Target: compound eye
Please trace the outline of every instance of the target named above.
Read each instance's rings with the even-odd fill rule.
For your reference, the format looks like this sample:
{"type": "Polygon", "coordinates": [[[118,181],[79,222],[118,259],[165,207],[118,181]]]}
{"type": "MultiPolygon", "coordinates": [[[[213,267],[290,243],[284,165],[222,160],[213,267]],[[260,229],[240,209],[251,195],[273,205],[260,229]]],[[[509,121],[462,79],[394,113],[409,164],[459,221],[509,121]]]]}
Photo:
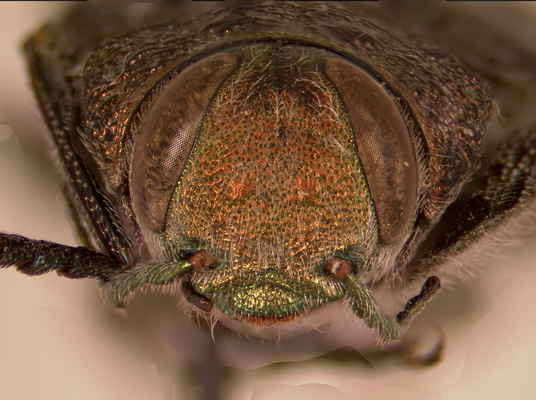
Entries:
{"type": "Polygon", "coordinates": [[[390,243],[400,238],[407,230],[416,212],[418,184],[418,169],[413,142],[407,127],[393,98],[381,84],[360,68],[346,61],[335,58],[326,58],[324,62],[324,72],[337,89],[346,109],[353,132],[359,158],[364,171],[375,207],[379,226],[380,240],[384,243],[390,243]]]}
{"type": "Polygon", "coordinates": [[[234,53],[221,53],[202,60],[185,68],[171,81],[153,104],[140,127],[138,139],[134,151],[132,166],[132,198],[136,213],[144,224],[154,231],[164,230],[167,208],[180,177],[185,168],[199,133],[203,118],[218,88],[236,67],[239,58],[234,53]]]}

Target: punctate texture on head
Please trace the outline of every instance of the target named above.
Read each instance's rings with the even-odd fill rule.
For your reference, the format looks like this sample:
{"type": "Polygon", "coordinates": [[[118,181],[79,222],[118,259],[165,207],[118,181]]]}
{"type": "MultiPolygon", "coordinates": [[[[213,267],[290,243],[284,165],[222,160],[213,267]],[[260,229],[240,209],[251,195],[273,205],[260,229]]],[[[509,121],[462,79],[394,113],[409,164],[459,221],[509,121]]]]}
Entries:
{"type": "Polygon", "coordinates": [[[167,236],[173,241],[185,237],[208,246],[227,265],[225,273],[200,278],[200,282],[194,284],[202,294],[213,285],[241,286],[244,290],[266,276],[266,286],[246,295],[237,289],[241,307],[263,314],[266,306],[278,310],[274,298],[290,304],[281,309],[283,314],[293,303],[306,305],[306,294],[296,295],[290,290],[287,301],[280,286],[272,284],[275,270],[281,282],[289,282],[290,287],[297,287],[309,280],[316,280],[317,269],[335,252],[356,244],[364,255],[371,251],[376,235],[375,214],[368,188],[357,157],[351,128],[340,98],[332,84],[319,72],[318,61],[324,52],[299,46],[257,45],[243,51],[244,57],[240,67],[220,88],[204,120],[192,158],[181,179],[168,215],[167,236]]]}

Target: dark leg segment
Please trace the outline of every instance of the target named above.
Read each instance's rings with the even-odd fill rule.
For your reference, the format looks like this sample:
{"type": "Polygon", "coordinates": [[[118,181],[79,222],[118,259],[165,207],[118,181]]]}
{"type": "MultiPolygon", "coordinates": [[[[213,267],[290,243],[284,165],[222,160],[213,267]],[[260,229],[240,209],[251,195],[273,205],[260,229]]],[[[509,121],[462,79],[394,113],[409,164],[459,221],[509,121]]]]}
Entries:
{"type": "MultiPolygon", "coordinates": [[[[415,263],[408,273],[408,279],[412,280],[421,277],[436,267],[469,248],[486,234],[502,226],[509,216],[517,215],[526,211],[534,210],[534,202],[536,175],[536,124],[523,130],[514,132],[510,137],[499,146],[492,163],[483,175],[471,197],[438,239],[428,249],[419,262],[415,263]]],[[[527,225],[533,221],[528,217],[527,225]]]]}
{"type": "Polygon", "coordinates": [[[5,234],[0,234],[0,267],[4,268],[12,266],[23,273],[29,275],[40,275],[54,270],[60,275],[70,278],[99,278],[105,281],[125,267],[115,259],[101,253],[82,247],[72,247],[50,242],[29,239],[21,236],[5,234]]]}
{"type": "Polygon", "coordinates": [[[406,304],[404,310],[403,310],[397,314],[396,319],[398,323],[405,326],[409,326],[414,318],[423,310],[426,305],[441,289],[439,277],[433,276],[425,281],[419,294],[411,298],[406,304]]]}

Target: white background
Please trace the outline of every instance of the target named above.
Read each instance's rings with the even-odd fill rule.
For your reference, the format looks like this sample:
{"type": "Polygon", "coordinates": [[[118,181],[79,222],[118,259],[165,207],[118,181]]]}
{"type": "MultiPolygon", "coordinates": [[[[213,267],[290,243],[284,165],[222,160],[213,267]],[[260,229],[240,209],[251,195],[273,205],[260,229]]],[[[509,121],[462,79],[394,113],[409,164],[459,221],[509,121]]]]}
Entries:
{"type": "MultiPolygon", "coordinates": [[[[480,280],[482,286],[469,292],[462,288],[445,290],[439,302],[418,323],[424,327],[436,321],[443,329],[448,340],[444,359],[439,365],[425,369],[414,369],[395,365],[367,369],[354,365],[309,363],[266,371],[246,373],[231,386],[229,398],[239,400],[253,397],[258,400],[277,398],[340,399],[505,399],[536,399],[536,348],[534,341],[536,334],[536,240],[533,236],[525,246],[488,270],[480,280]],[[451,305],[448,318],[438,319],[435,312],[451,305]],[[478,300],[465,303],[469,297],[478,300]]],[[[99,319],[100,297],[95,283],[90,281],[72,281],[51,275],[29,278],[11,270],[0,270],[0,399],[111,399],[167,399],[178,392],[172,382],[160,376],[154,366],[115,348],[119,338],[108,332],[99,319]]],[[[28,86],[20,45],[24,37],[43,21],[59,16],[65,2],[0,2],[0,126],[0,177],[0,230],[72,245],[76,244],[61,195],[61,183],[51,160],[53,152],[45,139],[46,133],[28,86]]],[[[528,2],[518,2],[518,6],[533,12],[536,7],[528,2]]]]}

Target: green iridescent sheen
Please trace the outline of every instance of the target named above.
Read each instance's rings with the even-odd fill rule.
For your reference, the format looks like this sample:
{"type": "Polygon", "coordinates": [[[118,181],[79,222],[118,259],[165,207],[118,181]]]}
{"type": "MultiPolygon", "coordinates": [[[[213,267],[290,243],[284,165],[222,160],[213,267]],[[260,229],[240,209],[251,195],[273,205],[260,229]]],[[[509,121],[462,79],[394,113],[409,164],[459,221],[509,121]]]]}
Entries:
{"type": "Polygon", "coordinates": [[[181,261],[150,264],[137,269],[125,271],[112,280],[108,288],[108,296],[114,305],[121,306],[127,302],[128,298],[136,289],[144,287],[148,285],[166,285],[176,283],[183,276],[192,270],[192,265],[186,259],[181,261]]]}

